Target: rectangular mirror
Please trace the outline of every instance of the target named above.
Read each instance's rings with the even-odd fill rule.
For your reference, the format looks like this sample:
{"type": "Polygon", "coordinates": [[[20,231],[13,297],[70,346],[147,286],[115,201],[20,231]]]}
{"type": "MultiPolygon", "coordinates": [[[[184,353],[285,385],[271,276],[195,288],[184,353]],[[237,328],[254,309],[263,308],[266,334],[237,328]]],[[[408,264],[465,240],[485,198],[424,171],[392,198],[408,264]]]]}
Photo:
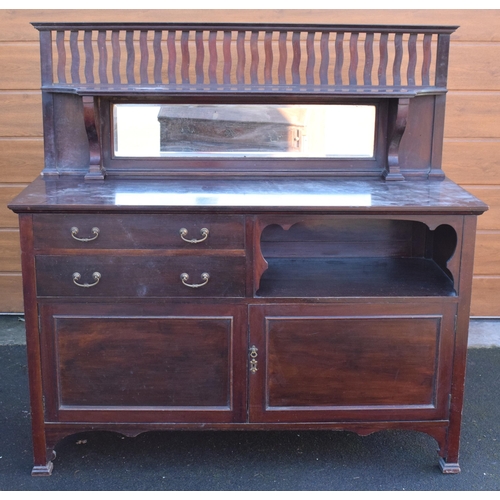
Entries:
{"type": "Polygon", "coordinates": [[[112,109],[114,137],[114,157],[285,157],[326,158],[370,158],[374,156],[376,110],[375,105],[281,105],[258,104],[254,105],[226,104],[205,105],[200,104],[114,104],[112,109]]]}

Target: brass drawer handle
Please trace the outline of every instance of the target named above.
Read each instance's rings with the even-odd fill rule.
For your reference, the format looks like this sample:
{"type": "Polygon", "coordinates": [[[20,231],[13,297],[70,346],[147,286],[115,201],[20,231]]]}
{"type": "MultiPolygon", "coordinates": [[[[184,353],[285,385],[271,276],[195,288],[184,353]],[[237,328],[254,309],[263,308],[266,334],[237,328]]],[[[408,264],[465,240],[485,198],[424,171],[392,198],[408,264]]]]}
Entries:
{"type": "Polygon", "coordinates": [[[76,286],[87,288],[92,287],[98,284],[101,278],[101,274],[98,272],[94,272],[91,277],[95,280],[94,283],[86,283],[82,284],[77,282],[81,279],[81,277],[80,273],[76,272],[72,274],[73,282],[76,286]]]}
{"type": "Polygon", "coordinates": [[[91,231],[92,231],[93,237],[81,238],[77,237],[79,230],[77,227],[72,227],[71,230],[71,236],[76,240],[82,242],[89,242],[94,240],[99,236],[100,230],[98,227],[93,227],[91,231]]]}
{"type": "Polygon", "coordinates": [[[186,242],[193,244],[201,243],[202,242],[206,240],[209,234],[209,230],[206,228],[201,228],[200,233],[203,237],[200,239],[188,239],[184,237],[188,234],[188,230],[185,228],[181,228],[179,231],[181,239],[186,242]]]}
{"type": "Polygon", "coordinates": [[[202,280],[204,280],[202,283],[198,284],[191,284],[187,283],[187,280],[189,280],[189,275],[186,273],[182,273],[180,276],[182,283],[186,286],[192,288],[198,288],[203,286],[207,284],[209,280],[210,276],[209,273],[204,272],[201,275],[202,280]]]}

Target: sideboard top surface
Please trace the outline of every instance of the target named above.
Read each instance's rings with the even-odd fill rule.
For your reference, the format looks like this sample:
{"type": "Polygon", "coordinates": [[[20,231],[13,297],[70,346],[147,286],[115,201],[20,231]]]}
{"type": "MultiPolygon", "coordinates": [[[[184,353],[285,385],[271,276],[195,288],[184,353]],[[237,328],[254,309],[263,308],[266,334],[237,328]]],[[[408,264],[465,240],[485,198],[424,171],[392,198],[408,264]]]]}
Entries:
{"type": "Polygon", "coordinates": [[[111,178],[97,182],[68,176],[55,178],[39,177],[10,203],[9,207],[16,212],[75,211],[137,211],[150,212],[173,211],[229,211],[233,212],[296,211],[316,211],[337,213],[348,212],[433,212],[479,214],[488,209],[487,205],[448,179],[411,182],[387,183],[380,179],[343,178],[327,179],[224,179],[224,183],[217,179],[178,180],[168,179],[131,179],[111,178]]]}

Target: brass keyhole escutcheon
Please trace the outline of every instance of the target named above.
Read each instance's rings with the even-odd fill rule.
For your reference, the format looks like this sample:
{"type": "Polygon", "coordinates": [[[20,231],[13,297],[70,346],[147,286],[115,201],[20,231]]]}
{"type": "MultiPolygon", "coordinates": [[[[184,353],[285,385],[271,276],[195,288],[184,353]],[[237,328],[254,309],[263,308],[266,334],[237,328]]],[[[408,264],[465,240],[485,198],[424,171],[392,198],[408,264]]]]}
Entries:
{"type": "Polygon", "coordinates": [[[258,350],[254,344],[250,348],[249,352],[250,360],[250,372],[255,374],[258,370],[258,362],[256,358],[258,357],[258,350]]]}

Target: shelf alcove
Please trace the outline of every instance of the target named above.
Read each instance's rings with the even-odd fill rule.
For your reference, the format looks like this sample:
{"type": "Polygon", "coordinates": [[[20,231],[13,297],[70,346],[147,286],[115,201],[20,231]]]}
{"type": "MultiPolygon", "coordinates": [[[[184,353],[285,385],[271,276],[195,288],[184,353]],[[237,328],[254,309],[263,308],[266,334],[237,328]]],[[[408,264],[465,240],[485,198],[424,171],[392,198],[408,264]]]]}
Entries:
{"type": "Polygon", "coordinates": [[[456,250],[457,234],[451,226],[443,224],[431,231],[425,223],[410,220],[322,218],[303,220],[292,225],[286,230],[278,224],[269,224],[261,233],[260,246],[263,258],[267,263],[267,270],[262,274],[256,295],[262,297],[294,297],[299,296],[318,297],[395,296],[456,296],[454,277],[446,265],[456,250]]]}

